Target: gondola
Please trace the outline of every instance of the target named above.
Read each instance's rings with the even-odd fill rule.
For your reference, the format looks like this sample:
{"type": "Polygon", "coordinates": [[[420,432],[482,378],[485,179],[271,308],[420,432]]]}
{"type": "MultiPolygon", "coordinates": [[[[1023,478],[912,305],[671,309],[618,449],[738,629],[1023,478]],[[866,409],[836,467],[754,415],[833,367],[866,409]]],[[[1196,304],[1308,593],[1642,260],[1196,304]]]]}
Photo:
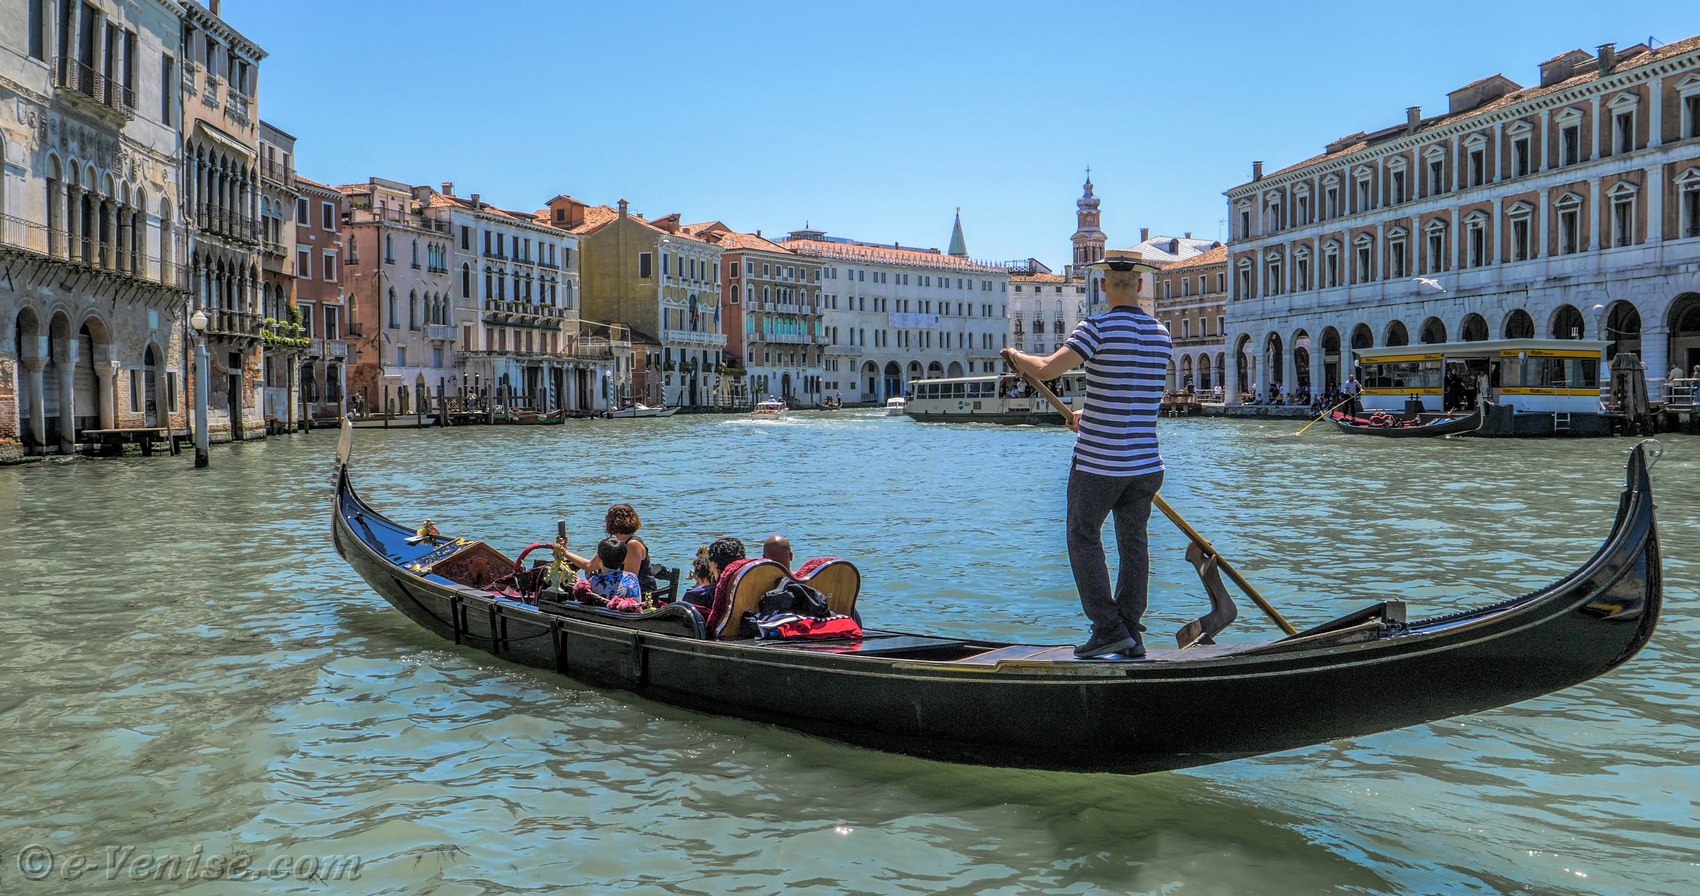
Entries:
{"type": "Polygon", "coordinates": [[[1614,527],[1601,548],[1575,572],[1539,591],[1421,620],[1406,622],[1403,604],[1391,598],[1280,640],[1153,650],[1144,661],[1077,661],[1068,646],[1019,644],[881,629],[866,622],[897,608],[856,599],[860,578],[846,574],[831,595],[835,611],[859,614],[866,624],[861,639],[780,641],[738,638],[737,613],[748,586],[766,588],[776,563],[758,560],[723,575],[722,597],[706,617],[692,605],[676,603],[631,614],[575,603],[547,590],[537,597],[513,594],[511,573],[523,566],[481,541],[417,531],[385,517],[355,493],[348,460],[354,431],[343,429],[332,516],[334,548],[381,597],[436,636],[517,664],[707,713],[745,718],[861,746],[953,762],[1061,770],[1139,773],[1193,766],[1284,750],[1485,710],[1557,691],[1607,672],[1634,656],[1652,634],[1662,607],[1661,567],[1645,448],[1632,450],[1614,527]]]}
{"type": "Polygon", "coordinates": [[[1439,419],[1428,422],[1403,422],[1394,417],[1391,425],[1382,426],[1372,425],[1368,419],[1349,415],[1341,411],[1330,412],[1328,419],[1340,432],[1391,438],[1423,438],[1470,433],[1480,429],[1483,411],[1479,408],[1468,415],[1447,419],[1439,419]]]}

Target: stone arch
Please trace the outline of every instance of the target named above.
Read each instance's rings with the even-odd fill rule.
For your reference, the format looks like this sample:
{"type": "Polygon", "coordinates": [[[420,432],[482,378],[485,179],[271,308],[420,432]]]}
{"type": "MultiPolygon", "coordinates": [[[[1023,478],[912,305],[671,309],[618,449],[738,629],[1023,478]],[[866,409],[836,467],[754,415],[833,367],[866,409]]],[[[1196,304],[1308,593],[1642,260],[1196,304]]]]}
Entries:
{"type": "Polygon", "coordinates": [[[1472,312],[1464,316],[1459,328],[1460,340],[1465,342],[1486,341],[1491,337],[1485,318],[1478,313],[1472,312]]]}
{"type": "Polygon", "coordinates": [[[950,377],[959,377],[964,376],[964,369],[960,361],[952,361],[948,369],[946,375],[950,377]]]}
{"type": "Polygon", "coordinates": [[[1532,318],[1527,311],[1520,308],[1513,310],[1507,314],[1502,324],[1502,338],[1508,339],[1527,338],[1534,338],[1535,330],[1532,318]]]}
{"type": "Polygon", "coordinates": [[[1193,378],[1193,358],[1188,355],[1183,355],[1180,360],[1179,375],[1179,387],[1188,391],[1196,387],[1193,378]]]}
{"type": "MultiPolygon", "coordinates": [[[[1673,366],[1679,366],[1692,377],[1696,369],[1700,367],[1700,292],[1686,292],[1678,295],[1671,301],[1667,315],[1669,338],[1669,358],[1673,366]]],[[[1652,375],[1661,375],[1662,371],[1652,375]]]]}
{"type": "Polygon", "coordinates": [[[20,436],[26,450],[39,453],[45,450],[47,435],[45,420],[46,391],[51,380],[46,379],[44,367],[47,357],[47,341],[39,313],[29,303],[19,306],[10,334],[13,338],[13,351],[22,363],[17,375],[17,409],[20,436]]]}
{"type": "Polygon", "coordinates": [[[1607,352],[1607,361],[1621,351],[1634,354],[1639,357],[1644,357],[1642,342],[1642,318],[1639,310],[1634,303],[1624,300],[1614,300],[1607,305],[1603,318],[1604,332],[1602,338],[1608,341],[1607,352]]]}
{"type": "Polygon", "coordinates": [[[1431,315],[1422,324],[1419,331],[1419,343],[1427,345],[1446,343],[1446,326],[1440,318],[1431,315]]]}
{"type": "Polygon", "coordinates": [[[1249,393],[1253,391],[1251,387],[1255,382],[1255,354],[1252,350],[1253,340],[1250,334],[1241,333],[1235,338],[1233,353],[1238,363],[1236,381],[1233,385],[1239,393],[1249,393]]]}
{"type": "Polygon", "coordinates": [[[1302,327],[1295,330],[1290,337],[1289,349],[1294,371],[1294,379],[1290,386],[1293,391],[1309,391],[1312,387],[1311,379],[1313,354],[1315,349],[1314,342],[1308,330],[1302,327]]]}
{"type": "Polygon", "coordinates": [[[944,376],[944,369],[942,364],[938,360],[931,361],[926,369],[926,376],[929,378],[939,378],[944,376]]]}
{"type": "Polygon", "coordinates": [[[1549,331],[1553,339],[1584,339],[1587,332],[1586,323],[1580,310],[1569,304],[1563,304],[1554,310],[1549,323],[1549,331]]]}
{"type": "Polygon", "coordinates": [[[1410,340],[1408,331],[1403,321],[1395,320],[1388,324],[1384,332],[1383,345],[1391,347],[1410,345],[1410,340]]]}
{"type": "Polygon", "coordinates": [[[1284,346],[1285,342],[1280,333],[1272,331],[1265,336],[1263,348],[1264,348],[1262,361],[1266,372],[1262,379],[1271,386],[1271,393],[1276,386],[1286,387],[1291,384],[1282,383],[1284,360],[1284,346]]]}
{"type": "Polygon", "coordinates": [[[1374,347],[1375,343],[1373,332],[1367,324],[1359,323],[1352,329],[1350,345],[1354,351],[1374,347]]]}
{"type": "Polygon", "coordinates": [[[167,390],[166,365],[166,355],[162,347],[154,340],[150,339],[143,347],[140,357],[141,369],[131,375],[141,377],[141,404],[142,426],[163,426],[169,423],[169,398],[167,390]]]}
{"type": "Polygon", "coordinates": [[[895,361],[888,361],[883,370],[883,378],[882,389],[879,398],[889,398],[904,395],[904,383],[902,370],[895,361]]]}

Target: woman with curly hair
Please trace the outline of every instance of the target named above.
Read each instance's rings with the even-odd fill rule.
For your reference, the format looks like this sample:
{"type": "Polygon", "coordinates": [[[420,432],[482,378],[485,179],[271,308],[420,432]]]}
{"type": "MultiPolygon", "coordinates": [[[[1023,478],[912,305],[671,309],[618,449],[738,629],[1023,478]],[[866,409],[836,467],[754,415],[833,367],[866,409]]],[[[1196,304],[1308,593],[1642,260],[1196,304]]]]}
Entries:
{"type": "MultiPolygon", "coordinates": [[[[626,551],[623,569],[636,575],[643,593],[648,594],[656,591],[657,585],[647,546],[636,534],[642,524],[639,516],[632,504],[618,503],[610,506],[605,517],[605,530],[608,536],[619,539],[625,546],[626,551]]],[[[572,564],[591,573],[605,570],[600,557],[584,557],[568,551],[566,556],[572,564]]]]}

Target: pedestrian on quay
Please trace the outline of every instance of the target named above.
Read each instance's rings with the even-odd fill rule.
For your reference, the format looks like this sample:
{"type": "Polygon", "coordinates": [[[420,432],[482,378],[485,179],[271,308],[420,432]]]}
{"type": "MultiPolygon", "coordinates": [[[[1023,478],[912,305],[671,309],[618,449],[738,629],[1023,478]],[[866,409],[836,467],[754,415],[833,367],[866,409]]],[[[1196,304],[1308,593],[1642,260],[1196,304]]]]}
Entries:
{"type": "Polygon", "coordinates": [[[1108,310],[1082,321],[1061,348],[1044,358],[1013,351],[1009,359],[1021,370],[1043,382],[1084,364],[1090,384],[1082,409],[1074,412],[1068,424],[1077,434],[1068,484],[1066,540],[1072,573],[1092,630],[1089,638],[1074,648],[1074,655],[1083,659],[1118,655],[1129,659],[1145,656],[1140,621],[1147,604],[1149,580],[1148,523],[1151,506],[1165,475],[1156,432],[1158,410],[1174,348],[1168,330],[1136,302],[1140,276],[1151,268],[1132,250],[1111,250],[1094,267],[1104,270],[1108,310]],[[1113,514],[1120,567],[1113,593],[1102,542],[1103,524],[1113,514]]]}

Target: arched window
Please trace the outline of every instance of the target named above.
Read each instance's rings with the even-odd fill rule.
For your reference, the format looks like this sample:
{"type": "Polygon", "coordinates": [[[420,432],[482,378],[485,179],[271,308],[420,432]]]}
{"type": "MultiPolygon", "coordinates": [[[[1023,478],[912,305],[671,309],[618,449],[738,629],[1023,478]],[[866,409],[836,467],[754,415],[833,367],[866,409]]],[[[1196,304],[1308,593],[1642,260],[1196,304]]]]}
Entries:
{"type": "Polygon", "coordinates": [[[385,263],[394,263],[393,242],[393,234],[385,234],[385,263]]]}
{"type": "Polygon", "coordinates": [[[408,328],[414,330],[419,329],[419,322],[418,313],[419,309],[417,291],[410,291],[408,323],[408,328]]]}
{"type": "Polygon", "coordinates": [[[392,286],[388,291],[387,316],[387,325],[390,329],[399,327],[398,318],[398,298],[395,290],[392,286]]]}

